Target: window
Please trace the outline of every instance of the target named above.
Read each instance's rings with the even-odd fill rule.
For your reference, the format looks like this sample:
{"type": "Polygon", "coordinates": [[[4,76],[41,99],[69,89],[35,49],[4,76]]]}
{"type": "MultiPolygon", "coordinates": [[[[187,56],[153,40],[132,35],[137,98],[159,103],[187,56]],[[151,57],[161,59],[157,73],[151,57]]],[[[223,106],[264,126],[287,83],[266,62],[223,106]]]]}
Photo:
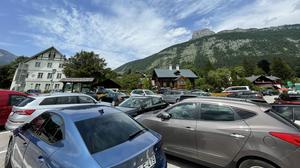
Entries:
{"type": "Polygon", "coordinates": [[[300,120],[300,107],[294,107],[294,119],[296,120],[300,120]]]}
{"type": "Polygon", "coordinates": [[[274,111],[275,112],[281,116],[292,121],[293,119],[293,107],[291,106],[273,106],[272,108],[274,111]]]}
{"type": "Polygon", "coordinates": [[[234,113],[231,108],[230,108],[226,106],[214,104],[202,104],[201,107],[201,118],[202,120],[215,121],[233,121],[235,120],[234,113]]]}
{"type": "Polygon", "coordinates": [[[42,62],[35,62],[35,67],[40,67],[41,63],[42,62]]]}
{"type": "Polygon", "coordinates": [[[167,111],[172,117],[172,119],[176,119],[191,120],[197,120],[197,116],[196,103],[183,103],[185,104],[180,104],[175,106],[167,111]]]}
{"type": "Polygon", "coordinates": [[[43,78],[43,73],[38,73],[38,78],[43,78]]]}
{"type": "Polygon", "coordinates": [[[28,104],[35,100],[34,98],[28,97],[26,98],[16,106],[20,107],[24,107],[28,104]]]}
{"type": "Polygon", "coordinates": [[[48,63],[47,66],[47,68],[52,68],[52,63],[48,63]]]}
{"type": "Polygon", "coordinates": [[[29,73],[26,73],[26,78],[28,78],[29,77],[29,73]]]}
{"type": "Polygon", "coordinates": [[[40,88],[41,84],[36,84],[35,86],[35,90],[40,90],[40,88]]]}
{"type": "Polygon", "coordinates": [[[84,120],[75,122],[75,124],[90,153],[92,154],[103,151],[110,148],[118,145],[130,140],[130,135],[140,132],[141,135],[144,131],[143,132],[144,128],[124,113],[112,113],[97,117],[84,120]]]}
{"type": "Polygon", "coordinates": [[[153,95],[155,94],[151,91],[146,90],[144,91],[146,95],[153,95]]]}
{"type": "Polygon", "coordinates": [[[79,96],[78,99],[79,97],[79,102],[80,104],[91,103],[95,103],[95,101],[89,97],[85,96],[79,96]]]}
{"type": "Polygon", "coordinates": [[[46,84],[45,86],[45,90],[50,90],[50,84],[46,84]]]}
{"type": "Polygon", "coordinates": [[[157,97],[153,97],[152,99],[153,105],[162,104],[163,103],[162,98],[157,97]]]}
{"type": "Polygon", "coordinates": [[[56,104],[56,98],[46,98],[38,105],[52,105],[56,104]]]}
{"type": "Polygon", "coordinates": [[[26,96],[18,95],[10,95],[9,100],[9,105],[11,106],[15,106],[22,102],[25,98],[26,100],[26,96]]]}
{"type": "Polygon", "coordinates": [[[61,79],[62,74],[61,73],[57,73],[57,79],[61,79]]]}
{"type": "Polygon", "coordinates": [[[48,73],[47,75],[47,79],[51,79],[52,77],[52,73],[48,73]]]}
{"type": "Polygon", "coordinates": [[[60,85],[61,84],[55,84],[55,89],[59,89],[60,85]]]}
{"type": "Polygon", "coordinates": [[[55,114],[45,113],[43,113],[43,114],[39,116],[30,123],[30,129],[29,129],[31,132],[42,140],[48,143],[55,143],[63,139],[63,128],[62,130],[63,125],[63,121],[61,117],[55,114]]]}
{"type": "Polygon", "coordinates": [[[63,68],[63,64],[59,64],[59,68],[63,68]]]}
{"type": "Polygon", "coordinates": [[[241,119],[247,119],[252,117],[256,115],[256,114],[257,113],[253,112],[243,109],[237,108],[233,108],[234,110],[238,115],[241,119]]]}
{"type": "Polygon", "coordinates": [[[57,97],[57,102],[55,103],[60,104],[77,104],[78,103],[77,98],[77,96],[65,96],[63,97],[57,97]]]}

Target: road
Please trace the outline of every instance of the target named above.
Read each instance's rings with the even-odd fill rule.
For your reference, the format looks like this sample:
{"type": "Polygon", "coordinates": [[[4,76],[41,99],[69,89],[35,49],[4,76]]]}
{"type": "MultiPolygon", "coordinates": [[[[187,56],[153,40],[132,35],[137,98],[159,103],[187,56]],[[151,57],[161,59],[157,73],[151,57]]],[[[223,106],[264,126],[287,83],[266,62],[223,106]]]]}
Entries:
{"type": "MultiPolygon", "coordinates": [[[[185,160],[171,156],[167,156],[168,162],[168,168],[206,168],[199,165],[197,165],[185,160]]],[[[0,168],[4,168],[4,164],[6,151],[7,146],[9,138],[9,137],[11,133],[7,131],[3,131],[1,132],[0,133],[0,168]]]]}

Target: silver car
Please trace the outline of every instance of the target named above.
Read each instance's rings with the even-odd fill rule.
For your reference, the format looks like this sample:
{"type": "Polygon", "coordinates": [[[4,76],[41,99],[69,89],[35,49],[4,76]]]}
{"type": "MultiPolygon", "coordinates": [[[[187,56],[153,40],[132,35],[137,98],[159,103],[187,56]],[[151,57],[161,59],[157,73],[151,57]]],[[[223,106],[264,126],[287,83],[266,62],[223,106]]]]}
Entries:
{"type": "Polygon", "coordinates": [[[135,117],[139,122],[159,133],[163,136],[163,148],[166,153],[211,167],[248,168],[299,168],[300,162],[300,134],[299,127],[272,111],[269,106],[263,106],[245,100],[207,97],[208,98],[196,98],[183,100],[183,101],[156,113],[153,112],[135,117]]]}
{"type": "Polygon", "coordinates": [[[92,104],[96,104],[98,103],[95,99],[90,96],[84,94],[74,93],[58,93],[54,94],[47,94],[35,96],[30,96],[28,97],[19,104],[18,105],[13,107],[12,112],[11,112],[5,125],[6,130],[13,130],[17,128],[25,123],[28,123],[36,117],[42,113],[48,110],[52,109],[56,109],[64,107],[84,105],[92,104]]]}

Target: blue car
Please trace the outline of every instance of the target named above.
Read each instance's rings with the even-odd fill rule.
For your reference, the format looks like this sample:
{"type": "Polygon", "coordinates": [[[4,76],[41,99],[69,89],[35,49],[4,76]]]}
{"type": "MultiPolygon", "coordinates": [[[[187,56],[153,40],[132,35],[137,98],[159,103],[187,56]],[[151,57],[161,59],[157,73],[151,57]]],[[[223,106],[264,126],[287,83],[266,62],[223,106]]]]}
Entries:
{"type": "Polygon", "coordinates": [[[5,162],[5,167],[31,167],[35,168],[39,167],[64,168],[104,168],[108,167],[127,168],[163,168],[167,167],[166,159],[161,146],[161,136],[153,131],[149,130],[141,125],[124,113],[114,108],[106,106],[92,105],[94,106],[87,106],[73,107],[46,112],[42,114],[29,123],[15,130],[9,141],[5,162]]]}

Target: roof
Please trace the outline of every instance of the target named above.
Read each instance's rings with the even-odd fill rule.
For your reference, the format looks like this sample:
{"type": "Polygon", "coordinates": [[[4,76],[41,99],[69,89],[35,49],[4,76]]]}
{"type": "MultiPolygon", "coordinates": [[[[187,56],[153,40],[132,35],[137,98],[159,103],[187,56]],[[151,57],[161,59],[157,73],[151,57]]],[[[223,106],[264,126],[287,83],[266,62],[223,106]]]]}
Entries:
{"type": "Polygon", "coordinates": [[[0,89],[0,95],[4,94],[2,95],[7,94],[13,94],[24,95],[24,96],[28,94],[25,93],[12,90],[10,90],[0,89]]]}
{"type": "Polygon", "coordinates": [[[93,82],[94,80],[94,78],[64,78],[59,81],[61,82],[93,82]]]}
{"type": "Polygon", "coordinates": [[[257,76],[253,75],[249,77],[244,78],[246,79],[252,82],[253,82],[259,78],[261,77],[265,77],[273,81],[278,80],[279,80],[281,79],[275,76],[270,75],[272,76],[259,75],[255,75],[257,76]]]}
{"type": "Polygon", "coordinates": [[[114,81],[110,79],[107,79],[103,81],[98,85],[105,87],[103,88],[121,88],[121,86],[119,84],[114,81]]]}
{"type": "Polygon", "coordinates": [[[49,94],[51,93],[44,93],[46,94],[42,94],[30,96],[30,97],[42,99],[45,98],[56,97],[71,96],[90,96],[82,93],[55,93],[49,94]]]}
{"type": "Polygon", "coordinates": [[[172,70],[166,69],[154,69],[154,71],[156,74],[158,78],[176,78],[180,76],[182,76],[188,78],[198,78],[196,74],[195,76],[195,73],[188,69],[180,69],[178,72],[176,69],[172,70]]]}
{"type": "Polygon", "coordinates": [[[36,58],[41,55],[41,54],[49,51],[54,49],[56,52],[63,56],[65,56],[63,54],[58,51],[55,47],[51,46],[51,47],[44,50],[34,55],[24,62],[25,63],[31,60],[36,58]]]}

